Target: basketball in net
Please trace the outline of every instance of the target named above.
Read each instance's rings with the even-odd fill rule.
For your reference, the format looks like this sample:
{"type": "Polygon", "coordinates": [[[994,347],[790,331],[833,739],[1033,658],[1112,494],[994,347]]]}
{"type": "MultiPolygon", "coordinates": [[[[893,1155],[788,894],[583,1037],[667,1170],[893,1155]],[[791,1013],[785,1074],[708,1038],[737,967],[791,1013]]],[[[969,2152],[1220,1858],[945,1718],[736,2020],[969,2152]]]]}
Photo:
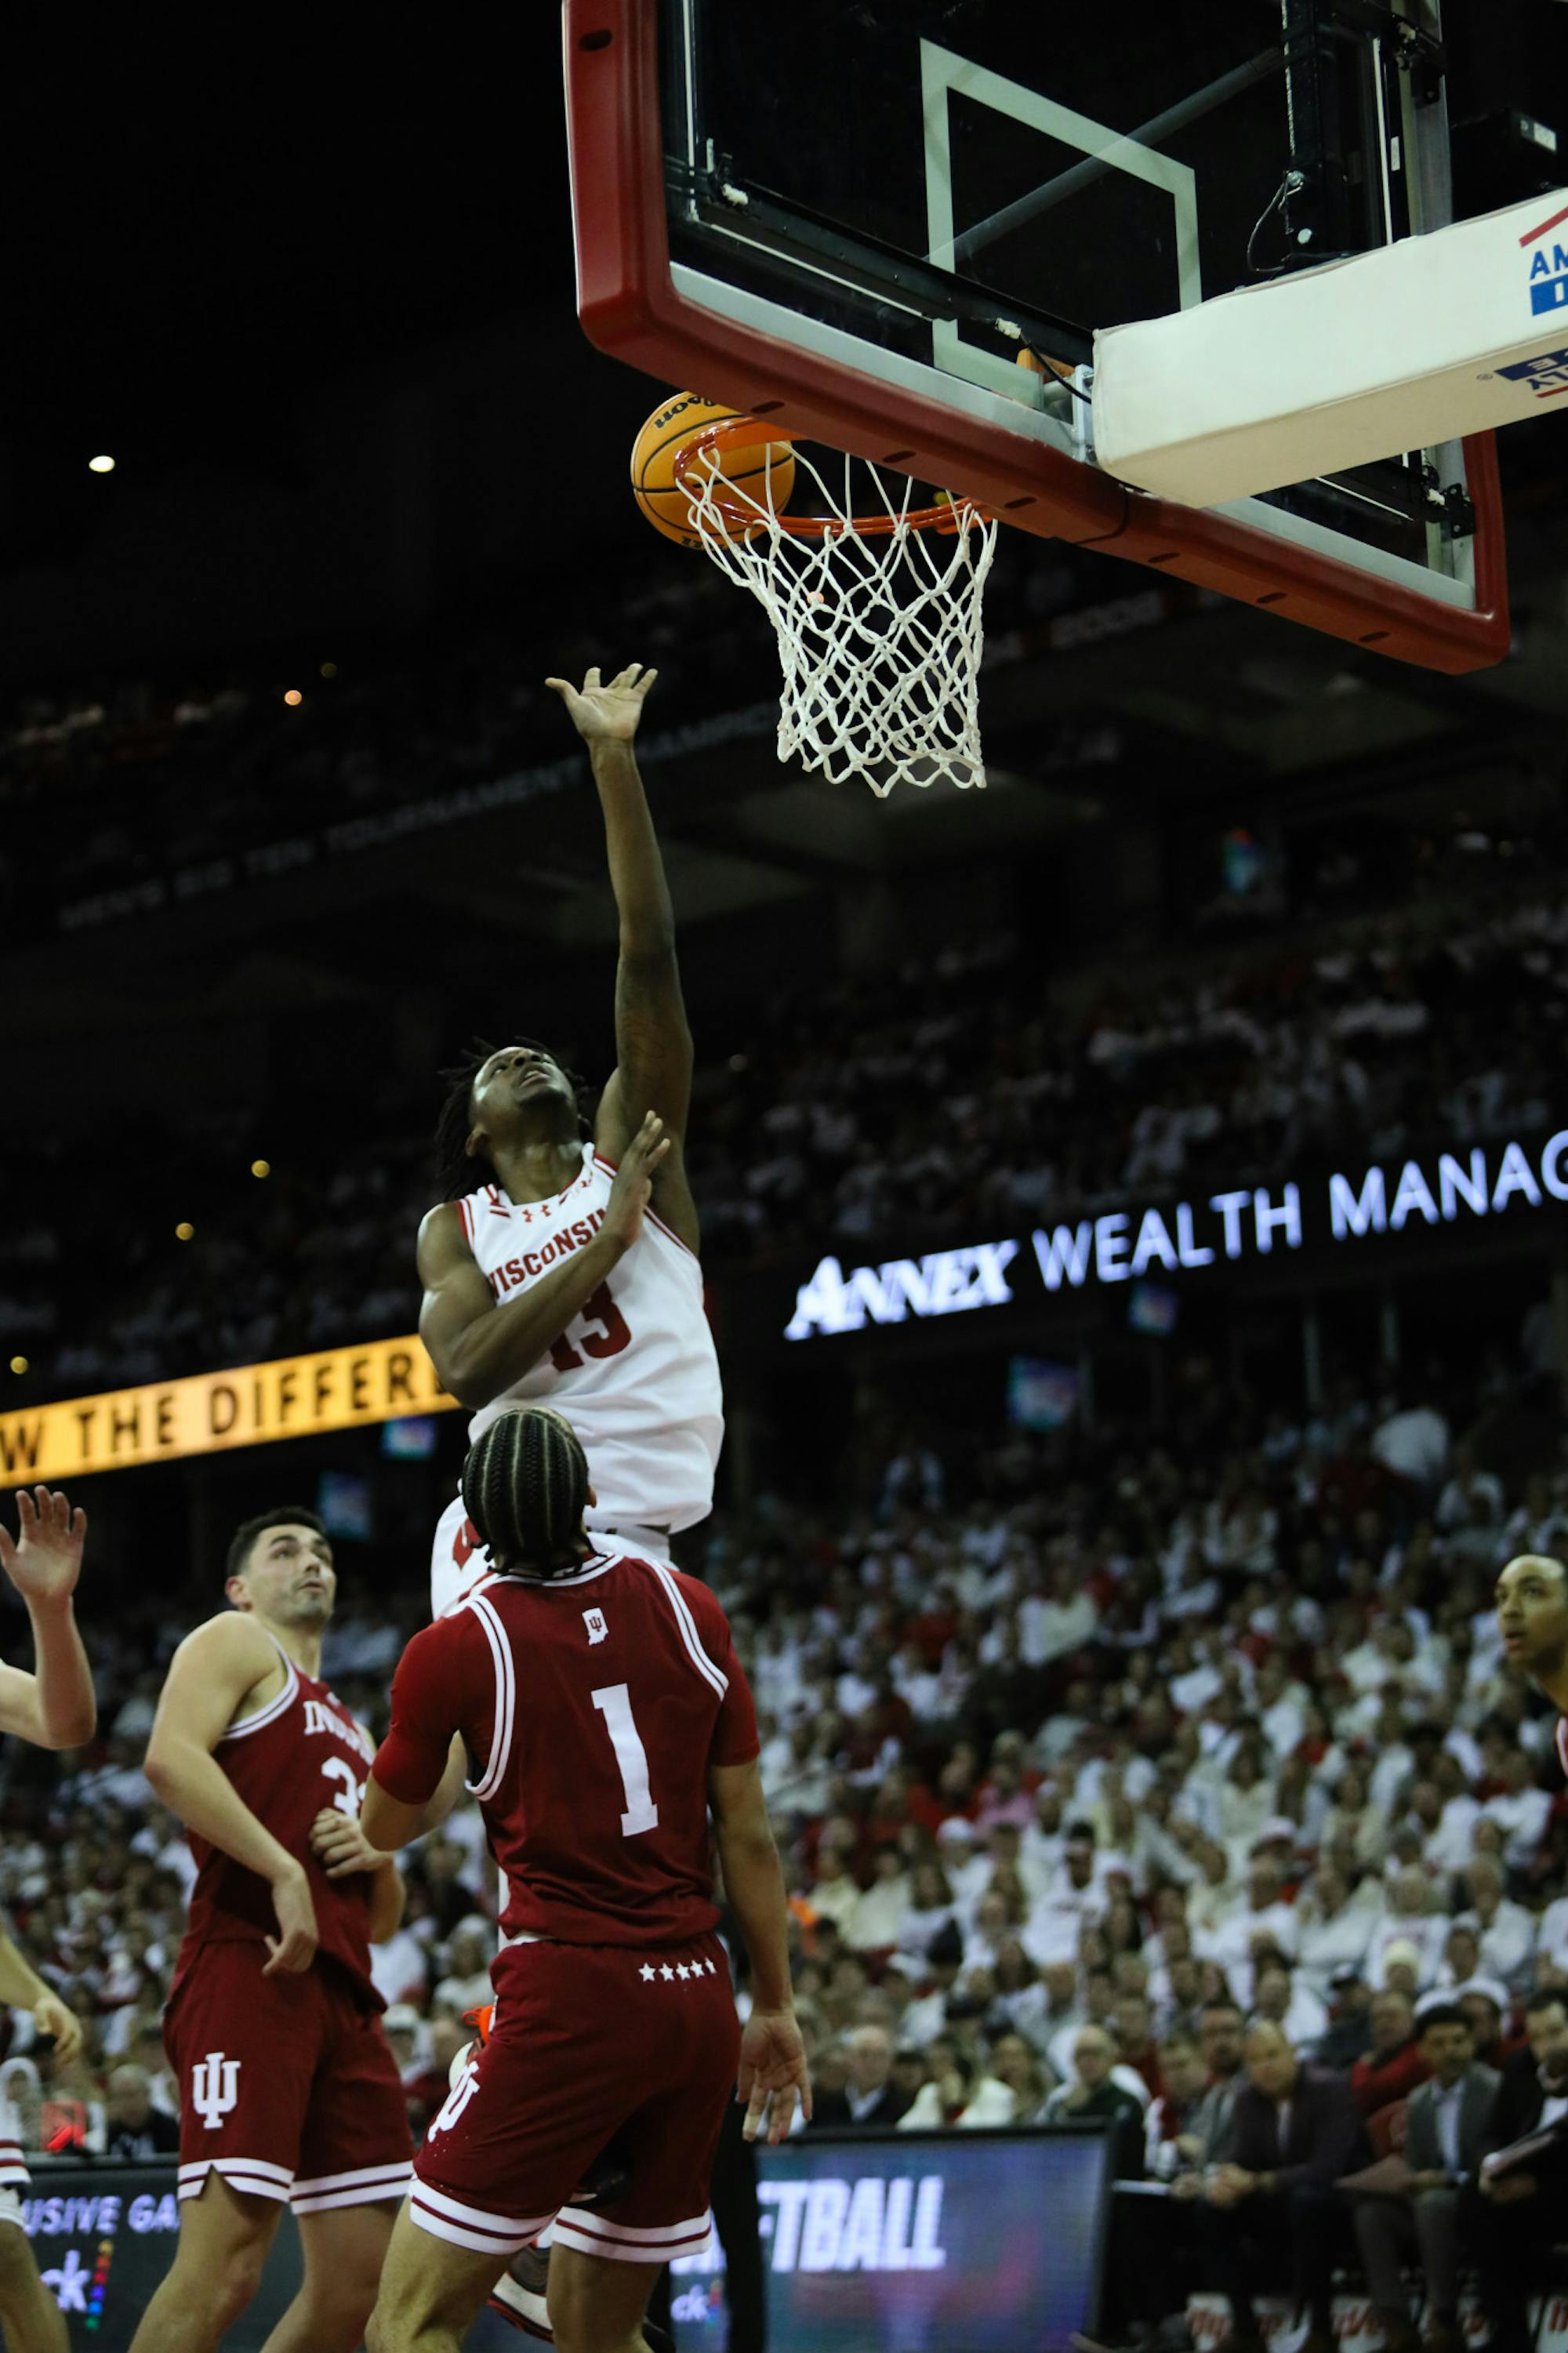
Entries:
{"type": "MultiPolygon", "coordinates": [[[[674,476],[675,457],[696,432],[710,425],[735,419],[739,414],[732,406],[708,402],[692,394],[673,395],[645,421],[633,446],[630,480],[641,513],[665,536],[681,545],[697,547],[704,543],[689,521],[690,498],[674,476]]],[[[787,440],[727,452],[721,470],[726,480],[750,489],[771,474],[773,500],[780,507],[787,505],[794,486],[795,462],[792,446],[787,440]]]]}
{"type": "Polygon", "coordinates": [[[676,528],[652,515],[668,535],[696,545],[763,607],[776,631],[783,677],[777,754],[836,782],[859,776],[884,797],[900,780],[924,787],[943,777],[964,786],[984,785],[978,721],[978,676],[983,648],[983,592],[995,550],[997,522],[973,501],[939,492],[935,503],[917,507],[910,480],[889,485],[874,466],[844,459],[842,492],[773,426],[691,399],[667,403],[639,435],[638,450],[653,438],[686,509],[676,528]],[[808,483],[818,512],[799,514],[784,512],[798,478],[808,483]]]}

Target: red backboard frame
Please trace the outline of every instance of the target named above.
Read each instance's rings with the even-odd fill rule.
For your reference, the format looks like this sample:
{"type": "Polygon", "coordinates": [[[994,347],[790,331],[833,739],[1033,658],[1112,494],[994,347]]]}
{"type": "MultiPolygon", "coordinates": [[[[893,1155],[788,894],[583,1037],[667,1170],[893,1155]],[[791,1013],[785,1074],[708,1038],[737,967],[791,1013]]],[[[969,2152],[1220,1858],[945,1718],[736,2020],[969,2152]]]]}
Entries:
{"type": "Polygon", "coordinates": [[[1457,675],[1497,663],[1510,648],[1504,527],[1493,435],[1468,436],[1463,443],[1476,522],[1474,607],[1442,603],[1226,517],[1172,504],[1139,491],[1038,441],[724,318],[683,298],[671,281],[658,76],[657,0],[563,0],[563,34],[580,321],[593,343],[672,388],[691,388],[773,421],[784,429],[973,498],[1016,526],[1124,558],[1411,664],[1457,675]]]}

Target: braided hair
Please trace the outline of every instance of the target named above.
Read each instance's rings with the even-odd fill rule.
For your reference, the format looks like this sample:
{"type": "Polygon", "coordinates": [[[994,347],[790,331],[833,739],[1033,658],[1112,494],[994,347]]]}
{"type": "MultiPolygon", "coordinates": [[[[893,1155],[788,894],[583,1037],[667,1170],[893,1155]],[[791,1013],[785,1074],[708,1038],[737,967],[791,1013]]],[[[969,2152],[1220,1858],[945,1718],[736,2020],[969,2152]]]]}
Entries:
{"type": "MultiPolygon", "coordinates": [[[[466,1146],[474,1122],[473,1085],[480,1068],[500,1049],[486,1039],[474,1039],[462,1062],[438,1074],[448,1084],[434,1131],[435,1180],[440,1200],[460,1199],[485,1183],[500,1184],[500,1176],[485,1153],[469,1154],[466,1146]]],[[[574,1093],[580,1135],[586,1137],[592,1133],[586,1082],[538,1040],[518,1035],[510,1042],[547,1055],[563,1071],[574,1093]]]]}
{"type": "Polygon", "coordinates": [[[502,1413],[469,1449],[462,1472],[461,1491],[466,1512],[498,1570],[504,1574],[523,1571],[547,1579],[576,1568],[586,1555],[581,1524],[588,1488],[588,1464],[581,1444],[565,1418],[548,1407],[530,1406],[502,1413]]]}

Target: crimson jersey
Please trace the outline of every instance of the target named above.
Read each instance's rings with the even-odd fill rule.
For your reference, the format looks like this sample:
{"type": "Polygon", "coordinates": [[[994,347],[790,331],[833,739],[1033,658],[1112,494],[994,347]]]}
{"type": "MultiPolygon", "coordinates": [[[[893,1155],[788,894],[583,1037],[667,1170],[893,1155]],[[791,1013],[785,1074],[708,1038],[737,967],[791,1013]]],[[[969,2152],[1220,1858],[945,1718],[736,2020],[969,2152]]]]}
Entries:
{"type": "Polygon", "coordinates": [[[571,1943],[622,1946],[668,1945],[697,1937],[715,1926],[707,1816],[706,1769],[754,1759],[759,1749],[754,1709],[722,1609],[707,1588],[666,1566],[606,1545],[578,1572],[549,1581],[494,1576],[408,1643],[394,1682],[391,1728],[374,1762],[377,1782],[403,1803],[424,1804],[440,1781],[454,1731],[465,1740],[490,1846],[508,1880],[505,1931],[571,1943]]]}
{"type": "MultiPolygon", "coordinates": [[[[289,1680],[276,1698],[252,1715],[231,1725],[214,1753],[238,1796],[284,1848],[305,1864],[319,1932],[319,1950],[348,1972],[369,2007],[384,2007],[371,1983],[369,1954],[370,1873],[331,1881],[310,1851],[310,1831],[321,1809],[333,1805],[354,1820],[359,1817],[374,1744],[326,1683],[305,1675],[279,1646],[289,1680]]],[[[198,1869],[175,1975],[177,1986],[205,1945],[259,1940],[278,1933],[270,1887],[264,1878],[244,1867],[193,1831],[187,1836],[198,1869]]]]}

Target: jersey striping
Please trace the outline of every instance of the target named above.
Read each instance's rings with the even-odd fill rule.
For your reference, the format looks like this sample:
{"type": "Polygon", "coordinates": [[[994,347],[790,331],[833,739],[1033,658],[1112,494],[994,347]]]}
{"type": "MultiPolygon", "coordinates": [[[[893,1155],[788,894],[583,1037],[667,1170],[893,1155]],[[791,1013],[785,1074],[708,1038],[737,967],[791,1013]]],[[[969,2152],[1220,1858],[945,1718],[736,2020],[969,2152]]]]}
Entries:
{"type": "MultiPolygon", "coordinates": [[[[318,1957],[325,1957],[345,1971],[366,2007],[378,2010],[384,2006],[371,1981],[369,1950],[370,1873],[331,1881],[310,1852],[310,1831],[318,1812],[332,1806],[357,1821],[374,1746],[349,1711],[324,1683],[305,1675],[278,1645],[289,1678],[279,1694],[258,1712],[228,1727],[215,1755],[242,1801],[282,1845],[305,1864],[319,1932],[318,1957]]],[[[278,1933],[269,1883],[192,1831],[187,1838],[198,1868],[175,1974],[178,1986],[204,1946],[219,1943],[260,1941],[278,1933]]]]}
{"type": "Polygon", "coordinates": [[[709,1766],[745,1763],[759,1754],[754,1709],[721,1607],[704,1585],[626,1550],[603,1549],[578,1572],[548,1582],[494,1576],[410,1641],[395,1678],[392,1725],[374,1764],[377,1781],[400,1801],[423,1804],[439,1782],[454,1731],[462,1735],[489,1843],[509,1883],[503,1925],[508,1933],[582,1944],[628,1946],[678,1944],[714,1927],[706,1787],[709,1766]]]}
{"type": "MultiPolygon", "coordinates": [[[[567,1416],[589,1457],[600,1522],[679,1530],[708,1515],[722,1433],[722,1395],[716,1352],[706,1317],[700,1262],[650,1209],[637,1240],[542,1360],[518,1382],[475,1414],[470,1424],[470,1441],[510,1406],[543,1399],[567,1416]]],[[[518,1297],[591,1240],[603,1222],[616,1171],[585,1144],[582,1173],[560,1195],[544,1201],[513,1203],[500,1187],[486,1187],[458,1203],[466,1240],[499,1304],[518,1297]]]]}

